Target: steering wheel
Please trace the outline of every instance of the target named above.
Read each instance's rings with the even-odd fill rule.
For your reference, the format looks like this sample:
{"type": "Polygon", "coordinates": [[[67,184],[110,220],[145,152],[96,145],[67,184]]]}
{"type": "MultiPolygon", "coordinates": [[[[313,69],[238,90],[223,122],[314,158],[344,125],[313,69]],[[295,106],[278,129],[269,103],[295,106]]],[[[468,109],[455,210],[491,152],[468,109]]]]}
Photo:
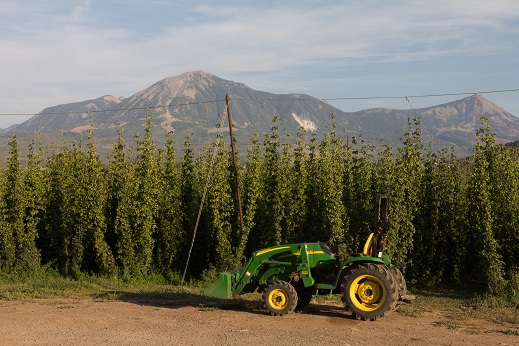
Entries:
{"type": "Polygon", "coordinates": [[[346,238],[335,235],[333,235],[331,241],[332,242],[336,244],[346,244],[347,242],[346,238]]]}

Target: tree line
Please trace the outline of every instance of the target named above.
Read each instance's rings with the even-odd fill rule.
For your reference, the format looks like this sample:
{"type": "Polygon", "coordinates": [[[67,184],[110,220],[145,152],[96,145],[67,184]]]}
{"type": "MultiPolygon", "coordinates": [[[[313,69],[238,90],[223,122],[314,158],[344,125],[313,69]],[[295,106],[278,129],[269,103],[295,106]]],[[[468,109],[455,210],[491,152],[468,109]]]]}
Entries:
{"type": "Polygon", "coordinates": [[[397,148],[352,137],[342,137],[333,124],[333,114],[327,133],[320,139],[301,130],[294,141],[279,128],[279,117],[274,117],[271,131],[261,137],[256,133],[238,160],[238,172],[234,167],[228,144],[223,133],[216,134],[214,142],[196,153],[187,133],[181,154],[175,151],[175,134],[169,132],[165,148],[157,148],[151,134],[151,120],[148,116],[143,135],[127,146],[121,129],[108,161],[103,164],[96,150],[93,130],[89,131],[87,143],[72,142],[51,153],[45,153],[39,143],[30,144],[27,163],[21,164],[16,136],[11,136],[9,156],[0,174],[0,273],[25,275],[51,267],[67,277],[79,278],[85,275],[117,276],[130,279],[159,273],[172,284],[179,281],[195,231],[194,243],[187,273],[189,277],[200,278],[209,270],[232,270],[240,267],[254,250],[282,243],[325,241],[335,234],[348,238],[348,251],[357,253],[371,230],[374,195],[381,193],[388,196],[390,226],[386,252],[396,265],[412,258],[414,265],[404,270],[407,280],[417,285],[478,282],[484,284],[492,294],[500,294],[519,287],[519,161],[513,150],[497,143],[486,118],[482,118],[471,157],[458,159],[452,149],[435,152],[423,145],[419,119],[408,119],[408,128],[397,148]],[[242,194],[243,228],[240,222],[236,197],[236,177],[242,194]]]}

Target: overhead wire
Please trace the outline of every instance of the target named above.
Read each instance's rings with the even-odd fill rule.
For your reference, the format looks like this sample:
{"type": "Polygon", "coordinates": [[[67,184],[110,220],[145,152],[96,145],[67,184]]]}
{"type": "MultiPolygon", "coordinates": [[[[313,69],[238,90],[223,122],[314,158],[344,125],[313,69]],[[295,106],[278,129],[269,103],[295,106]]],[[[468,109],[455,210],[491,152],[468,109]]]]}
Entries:
{"type": "Polygon", "coordinates": [[[211,103],[224,102],[226,99],[218,99],[216,100],[212,100],[192,102],[173,104],[165,105],[161,105],[141,107],[118,108],[95,110],[90,110],[86,111],[84,110],[80,110],[57,112],[49,112],[27,113],[0,113],[0,116],[20,116],[43,115],[61,115],[65,114],[86,113],[96,113],[111,112],[128,111],[139,110],[154,109],[184,106],[204,104],[211,103]]]}
{"type": "Polygon", "coordinates": [[[384,96],[362,97],[349,97],[331,98],[327,98],[328,101],[333,100],[358,100],[381,99],[388,99],[411,98],[420,98],[435,97],[458,96],[462,96],[478,94],[505,93],[503,92],[519,92],[519,89],[506,89],[502,90],[485,91],[477,92],[471,92],[451,93],[429,94],[418,95],[396,96],[384,96]]]}
{"type": "MultiPolygon", "coordinates": [[[[365,100],[388,99],[400,99],[404,98],[410,106],[409,98],[419,98],[438,97],[457,96],[476,95],[476,105],[479,101],[479,95],[484,94],[488,94],[514,92],[519,92],[519,88],[514,89],[504,89],[473,92],[445,93],[412,95],[404,96],[378,96],[356,97],[347,97],[325,98],[321,99],[313,97],[275,97],[258,99],[261,108],[265,107],[267,101],[303,101],[320,100],[325,103],[325,109],[329,101],[352,100],[365,100]]],[[[80,110],[57,112],[20,113],[0,113],[0,116],[40,116],[40,128],[43,115],[51,115],[80,114],[87,113],[90,115],[100,113],[128,111],[132,111],[167,108],[194,105],[203,105],[221,102],[225,102],[225,99],[210,100],[191,102],[187,102],[165,105],[159,105],[144,107],[136,107],[118,108],[94,110],[80,110]]],[[[250,99],[235,97],[230,98],[234,101],[250,101],[250,99]]],[[[10,125],[15,125],[4,121],[0,121],[2,123],[10,125]]],[[[261,116],[261,109],[258,116],[258,123],[261,116]]]]}
{"type": "MultiPolygon", "coordinates": [[[[321,99],[313,97],[281,97],[263,98],[257,101],[263,102],[275,100],[276,101],[297,101],[320,100],[324,102],[344,100],[365,100],[388,99],[415,98],[441,97],[452,96],[459,96],[500,93],[513,92],[519,92],[519,88],[515,89],[507,89],[472,92],[447,93],[392,96],[377,96],[355,97],[349,97],[323,98],[321,99]]],[[[121,111],[128,111],[152,109],[164,108],[204,104],[222,102],[226,99],[217,99],[215,100],[211,100],[164,105],[160,105],[144,107],[137,107],[119,108],[95,110],[89,110],[88,113],[118,112],[121,111]]],[[[75,111],[52,112],[22,113],[0,113],[0,116],[21,116],[44,115],[58,115],[67,114],[84,113],[87,111],[81,110],[73,110],[75,111]]],[[[236,101],[251,100],[249,99],[235,97],[231,97],[232,100],[236,101]]]]}
{"type": "MultiPolygon", "coordinates": [[[[258,116],[258,123],[261,117],[261,109],[265,107],[267,101],[303,101],[320,100],[325,103],[325,109],[329,101],[352,100],[365,100],[388,99],[405,99],[406,103],[410,104],[409,98],[419,98],[438,97],[457,96],[476,95],[476,109],[479,102],[479,95],[484,94],[489,94],[513,92],[519,92],[519,88],[514,89],[503,89],[474,92],[445,93],[412,95],[404,96],[377,96],[355,97],[347,97],[325,98],[321,99],[313,97],[277,97],[257,99],[259,103],[260,109],[258,116]]],[[[19,113],[0,113],[0,116],[34,116],[38,115],[40,118],[40,128],[43,115],[54,115],[77,114],[89,113],[90,116],[93,113],[100,113],[154,109],[186,106],[193,105],[203,105],[221,102],[225,102],[225,99],[217,99],[211,100],[191,102],[187,102],[165,105],[159,105],[144,107],[135,107],[89,110],[78,110],[58,112],[19,113]]],[[[234,101],[250,101],[250,99],[235,97],[229,98],[234,101]]],[[[4,121],[0,122],[8,125],[16,125],[4,121]]],[[[207,113],[207,106],[205,106],[206,110],[207,113]]]]}

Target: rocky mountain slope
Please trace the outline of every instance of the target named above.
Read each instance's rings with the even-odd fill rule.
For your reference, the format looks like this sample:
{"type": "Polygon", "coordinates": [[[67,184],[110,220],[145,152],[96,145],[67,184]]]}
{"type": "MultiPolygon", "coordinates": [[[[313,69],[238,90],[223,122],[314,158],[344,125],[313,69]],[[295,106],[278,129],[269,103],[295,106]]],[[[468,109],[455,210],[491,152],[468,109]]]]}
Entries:
{"type": "Polygon", "coordinates": [[[162,142],[167,131],[177,131],[181,142],[186,131],[193,133],[194,142],[202,143],[212,139],[220,122],[227,128],[225,96],[229,94],[231,98],[231,108],[238,140],[247,144],[255,131],[263,133],[271,130],[273,116],[279,115],[279,128],[294,136],[302,128],[319,136],[327,131],[332,121],[330,114],[334,114],[338,132],[353,136],[363,135],[365,139],[377,142],[382,139],[389,144],[396,145],[407,127],[407,119],[414,116],[420,119],[425,142],[431,141],[442,146],[456,146],[467,147],[473,144],[480,116],[487,116],[499,141],[508,142],[519,139],[519,119],[481,96],[471,96],[452,102],[428,108],[408,110],[398,110],[379,108],[353,112],[345,112],[311,96],[300,94],[283,95],[253,90],[244,84],[222,79],[203,71],[192,71],[173,77],[165,78],[125,99],[107,95],[96,99],[50,107],[23,123],[4,130],[3,137],[15,131],[18,137],[38,132],[64,138],[82,138],[92,122],[97,142],[108,148],[117,136],[117,129],[123,129],[127,138],[143,132],[144,119],[147,111],[153,120],[153,131],[157,141],[162,142]]]}

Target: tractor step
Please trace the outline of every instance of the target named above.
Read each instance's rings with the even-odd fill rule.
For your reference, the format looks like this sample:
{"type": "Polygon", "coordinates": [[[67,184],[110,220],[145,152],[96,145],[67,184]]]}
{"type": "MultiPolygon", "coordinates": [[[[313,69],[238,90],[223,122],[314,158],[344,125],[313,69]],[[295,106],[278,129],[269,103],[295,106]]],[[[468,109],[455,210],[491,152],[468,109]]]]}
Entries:
{"type": "Polygon", "coordinates": [[[334,285],[327,284],[323,284],[317,283],[315,286],[315,288],[320,289],[328,290],[332,290],[336,288],[336,286],[334,285]]]}
{"type": "Polygon", "coordinates": [[[316,297],[326,299],[330,299],[334,298],[333,295],[333,289],[329,288],[324,288],[320,287],[322,288],[317,288],[315,294],[316,297]]]}

